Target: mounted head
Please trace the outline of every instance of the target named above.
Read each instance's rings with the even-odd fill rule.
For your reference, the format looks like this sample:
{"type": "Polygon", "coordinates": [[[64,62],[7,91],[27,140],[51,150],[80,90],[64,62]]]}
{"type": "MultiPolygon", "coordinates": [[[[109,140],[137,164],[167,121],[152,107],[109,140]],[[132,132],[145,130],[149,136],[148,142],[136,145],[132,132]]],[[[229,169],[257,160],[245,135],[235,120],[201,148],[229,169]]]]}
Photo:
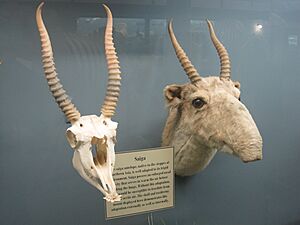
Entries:
{"type": "Polygon", "coordinates": [[[164,93],[169,113],[162,137],[162,146],[171,145],[175,147],[175,171],[177,175],[191,175],[204,169],[209,163],[218,150],[222,150],[238,156],[243,162],[248,162],[262,159],[262,139],[257,128],[255,123],[245,105],[239,101],[240,95],[240,83],[231,80],[230,75],[230,61],[229,56],[225,48],[216,36],[211,22],[207,21],[211,39],[217,51],[220,58],[221,70],[219,76],[212,76],[204,78],[200,76],[177,41],[172,28],[172,20],[169,24],[169,34],[178,59],[190,80],[190,83],[179,85],[175,84],[169,85],[164,89],[164,93]]]}
{"type": "Polygon", "coordinates": [[[40,35],[41,41],[42,61],[45,74],[50,90],[58,105],[65,115],[68,120],[72,125],[66,132],[67,139],[70,145],[74,149],[73,162],[73,166],[84,179],[103,193],[107,201],[119,201],[121,196],[117,194],[115,184],[113,180],[112,173],[115,161],[115,156],[114,147],[116,140],[116,133],[117,123],[112,121],[111,118],[114,115],[119,95],[121,83],[120,84],[121,76],[120,67],[113,43],[112,32],[112,16],[111,12],[107,6],[103,5],[107,14],[107,21],[105,35],[105,52],[108,68],[108,82],[105,100],[101,108],[101,113],[100,117],[95,115],[81,116],[79,112],[69,98],[63,88],[57,75],[53,57],[52,46],[46,28],[42,19],[42,9],[43,3],[41,3],[36,10],[36,20],[40,35]],[[92,155],[93,145],[96,150],[95,158],[92,155]]]}

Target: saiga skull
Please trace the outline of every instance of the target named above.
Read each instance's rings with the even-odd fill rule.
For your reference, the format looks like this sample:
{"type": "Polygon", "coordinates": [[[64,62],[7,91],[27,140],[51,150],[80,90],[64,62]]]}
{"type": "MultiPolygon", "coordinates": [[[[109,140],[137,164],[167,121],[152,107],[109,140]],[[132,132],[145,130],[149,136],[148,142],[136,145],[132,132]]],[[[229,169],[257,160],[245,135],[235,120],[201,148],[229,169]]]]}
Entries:
{"type": "Polygon", "coordinates": [[[114,47],[112,35],[112,15],[108,7],[104,5],[107,15],[107,23],[105,33],[105,51],[108,68],[108,82],[106,95],[104,103],[101,109],[101,117],[94,115],[81,116],[79,112],[66,94],[66,92],[63,88],[57,75],[53,57],[52,47],[48,33],[42,19],[42,10],[43,2],[38,7],[36,13],[36,20],[41,39],[42,62],[45,74],[50,90],[58,105],[72,125],[66,132],[67,139],[70,145],[74,150],[73,161],[73,166],[84,179],[103,193],[106,200],[112,202],[121,200],[121,196],[117,194],[115,184],[112,176],[115,160],[115,155],[114,148],[116,136],[117,123],[110,120],[115,112],[120,90],[121,73],[117,55],[114,47]],[[92,152],[93,144],[96,149],[96,155],[94,158],[92,152]]]}
{"type": "Polygon", "coordinates": [[[164,90],[166,102],[169,109],[169,113],[162,136],[162,146],[170,145],[174,146],[175,152],[175,171],[177,175],[188,176],[202,170],[208,165],[218,150],[220,150],[238,156],[242,161],[248,162],[262,159],[262,139],[254,121],[244,104],[239,101],[240,95],[240,83],[231,80],[230,76],[231,70],[229,56],[225,48],[216,36],[211,22],[207,21],[211,38],[220,58],[221,70],[219,76],[212,76],[204,78],[200,76],[177,41],[172,28],[172,20],[168,27],[171,40],[177,56],[182,66],[191,82],[186,84],[180,85],[175,84],[167,86],[164,90]]]}

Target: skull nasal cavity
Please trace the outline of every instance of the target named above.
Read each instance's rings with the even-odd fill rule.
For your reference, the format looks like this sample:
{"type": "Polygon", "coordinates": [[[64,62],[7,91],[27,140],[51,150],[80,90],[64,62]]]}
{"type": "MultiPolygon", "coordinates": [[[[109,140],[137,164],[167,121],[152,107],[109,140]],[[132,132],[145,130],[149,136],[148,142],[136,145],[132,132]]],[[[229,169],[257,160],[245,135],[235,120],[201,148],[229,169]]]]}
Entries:
{"type": "Polygon", "coordinates": [[[107,138],[105,135],[104,138],[100,138],[94,137],[92,139],[92,146],[93,150],[94,162],[96,165],[104,165],[107,161],[107,147],[108,149],[107,142],[107,138]]]}

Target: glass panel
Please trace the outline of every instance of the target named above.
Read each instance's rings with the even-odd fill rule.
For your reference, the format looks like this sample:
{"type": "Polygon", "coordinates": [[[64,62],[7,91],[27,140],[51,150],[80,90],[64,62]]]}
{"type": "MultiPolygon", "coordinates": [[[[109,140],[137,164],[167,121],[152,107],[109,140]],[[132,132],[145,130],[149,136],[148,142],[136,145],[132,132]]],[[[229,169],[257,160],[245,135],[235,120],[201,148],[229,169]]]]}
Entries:
{"type": "MultiPolygon", "coordinates": [[[[0,193],[0,224],[17,225],[21,224],[66,225],[82,224],[129,225],[155,224],[168,225],[300,225],[300,175],[299,170],[300,150],[300,124],[299,120],[300,104],[300,50],[299,46],[300,28],[300,0],[212,0],[208,1],[194,0],[187,1],[177,0],[46,0],[43,10],[43,17],[51,38],[58,75],[68,94],[82,115],[100,115],[100,107],[104,100],[107,81],[107,69],[103,39],[107,15],[101,4],[105,3],[111,8],[114,18],[113,36],[122,71],[122,86],[116,113],[112,120],[118,122],[116,152],[157,147],[161,145],[162,134],[169,111],[163,89],[172,84],[182,85],[190,83],[176,56],[168,34],[168,23],[172,17],[174,33],[192,63],[202,77],[218,76],[220,72],[219,58],[209,35],[206,18],[213,22],[217,36],[227,49],[231,62],[231,79],[241,83],[241,104],[245,105],[256,123],[263,138],[263,160],[245,164],[238,158],[218,152],[205,170],[189,177],[176,176],[175,197],[176,207],[169,209],[106,221],[102,195],[78,176],[72,167],[73,150],[69,147],[65,137],[65,130],[70,127],[48,90],[42,67],[39,36],[36,26],[35,11],[39,2],[34,0],[0,0],[0,193]]],[[[185,104],[180,104],[179,116],[185,115],[187,109],[192,106],[191,99],[177,94],[178,100],[188,100],[185,104]]],[[[183,133],[196,133],[198,129],[190,129],[194,122],[183,133]]],[[[222,119],[214,118],[219,129],[222,119]]],[[[187,114],[186,120],[191,121],[193,114],[187,114]]],[[[216,96],[212,94],[208,98],[214,101],[216,96]]],[[[227,111],[221,111],[219,115],[225,115],[227,111]]]]}

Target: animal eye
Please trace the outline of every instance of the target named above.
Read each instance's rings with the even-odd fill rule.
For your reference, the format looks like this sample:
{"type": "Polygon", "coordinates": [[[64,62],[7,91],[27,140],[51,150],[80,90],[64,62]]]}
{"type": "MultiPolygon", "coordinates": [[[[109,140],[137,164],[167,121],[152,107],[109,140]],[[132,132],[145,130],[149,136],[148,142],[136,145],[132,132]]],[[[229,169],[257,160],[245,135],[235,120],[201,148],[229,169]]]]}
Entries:
{"type": "Polygon", "coordinates": [[[83,124],[80,124],[80,127],[83,127],[83,124]]]}
{"type": "Polygon", "coordinates": [[[205,103],[206,102],[202,100],[204,99],[198,98],[197,98],[192,101],[192,105],[196,108],[200,108],[203,107],[203,106],[205,103]]]}

